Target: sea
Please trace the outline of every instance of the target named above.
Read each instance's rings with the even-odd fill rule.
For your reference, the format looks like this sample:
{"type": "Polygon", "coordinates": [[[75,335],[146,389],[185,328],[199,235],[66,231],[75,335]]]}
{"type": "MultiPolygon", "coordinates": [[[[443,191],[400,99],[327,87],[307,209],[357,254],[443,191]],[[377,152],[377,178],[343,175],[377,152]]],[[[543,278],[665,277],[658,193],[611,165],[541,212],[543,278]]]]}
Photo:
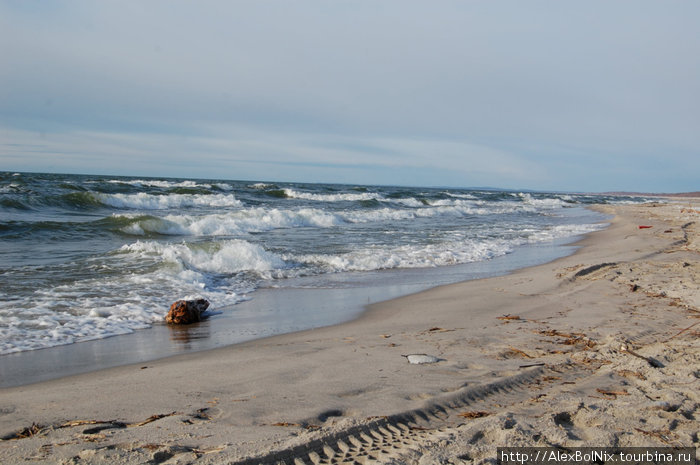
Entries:
{"type": "MultiPolygon", "coordinates": [[[[172,301],[200,297],[210,301],[210,324],[222,318],[234,323],[239,315],[249,338],[318,326],[348,319],[349,315],[335,315],[328,321],[320,310],[295,319],[294,326],[285,327],[263,311],[256,325],[256,300],[274,289],[351,289],[364,283],[401,282],[401,277],[422,276],[422,287],[469,278],[455,271],[465,264],[484,263],[539,245],[561,245],[605,226],[605,217],[586,208],[590,204],[645,201],[639,198],[579,194],[472,189],[260,182],[217,179],[186,179],[0,172],[0,363],[4,355],[96,340],[150,330],[161,325],[172,301]],[[442,270],[435,279],[427,278],[432,270],[442,270]]],[[[313,306],[313,294],[309,294],[304,306],[313,306]]]]}

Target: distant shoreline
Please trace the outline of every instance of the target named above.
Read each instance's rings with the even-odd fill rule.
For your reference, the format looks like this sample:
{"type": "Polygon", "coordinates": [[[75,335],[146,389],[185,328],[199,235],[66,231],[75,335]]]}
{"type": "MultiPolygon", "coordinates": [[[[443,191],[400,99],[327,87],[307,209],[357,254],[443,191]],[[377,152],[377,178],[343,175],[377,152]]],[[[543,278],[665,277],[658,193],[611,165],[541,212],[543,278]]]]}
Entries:
{"type": "Polygon", "coordinates": [[[694,191],[696,192],[672,193],[654,193],[632,192],[602,192],[593,195],[627,196],[655,197],[664,198],[696,198],[700,197],[700,191],[694,191]]]}

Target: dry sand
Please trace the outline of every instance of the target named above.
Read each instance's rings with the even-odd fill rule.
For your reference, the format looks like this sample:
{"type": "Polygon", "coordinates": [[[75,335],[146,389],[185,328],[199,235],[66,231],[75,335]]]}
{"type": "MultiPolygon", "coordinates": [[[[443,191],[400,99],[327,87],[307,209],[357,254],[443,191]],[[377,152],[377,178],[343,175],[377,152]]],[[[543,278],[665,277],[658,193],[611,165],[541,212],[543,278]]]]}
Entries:
{"type": "Polygon", "coordinates": [[[360,319],[343,325],[296,333],[229,347],[0,391],[0,463],[129,463],[176,464],[271,463],[320,463],[465,464],[496,463],[497,446],[698,446],[698,407],[700,400],[700,274],[697,200],[638,206],[598,207],[615,216],[610,227],[585,237],[575,255],[505,276],[446,286],[372,306],[360,319]],[[412,364],[403,355],[426,354],[439,358],[436,363],[412,364]]]}

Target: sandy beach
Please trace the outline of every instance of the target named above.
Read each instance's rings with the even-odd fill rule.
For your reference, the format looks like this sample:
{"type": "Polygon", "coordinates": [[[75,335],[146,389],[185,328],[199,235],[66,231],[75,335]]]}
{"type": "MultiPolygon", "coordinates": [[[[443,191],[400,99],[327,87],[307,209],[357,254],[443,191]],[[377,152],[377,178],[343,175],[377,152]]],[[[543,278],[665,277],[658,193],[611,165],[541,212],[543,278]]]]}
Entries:
{"type": "Polygon", "coordinates": [[[574,255],[504,276],[445,286],[371,306],[360,318],[345,324],[268,338],[228,347],[59,379],[0,391],[0,463],[90,464],[105,463],[203,464],[254,463],[344,463],[469,464],[496,463],[497,446],[699,446],[698,409],[700,402],[700,240],[698,230],[700,203],[695,199],[673,199],[665,203],[594,207],[612,216],[610,228],[587,235],[574,255]]]}

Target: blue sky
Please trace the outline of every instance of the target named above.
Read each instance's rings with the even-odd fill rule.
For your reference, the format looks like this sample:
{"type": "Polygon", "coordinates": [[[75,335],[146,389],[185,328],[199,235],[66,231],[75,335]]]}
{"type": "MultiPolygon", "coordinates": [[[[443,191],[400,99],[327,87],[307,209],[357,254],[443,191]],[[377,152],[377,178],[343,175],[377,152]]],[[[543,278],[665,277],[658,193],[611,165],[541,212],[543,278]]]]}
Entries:
{"type": "Polygon", "coordinates": [[[700,1],[689,1],[416,1],[408,0],[264,1],[50,1],[0,0],[0,170],[367,184],[443,186],[487,186],[544,190],[589,191],[623,190],[669,192],[700,190],[700,1]]]}

